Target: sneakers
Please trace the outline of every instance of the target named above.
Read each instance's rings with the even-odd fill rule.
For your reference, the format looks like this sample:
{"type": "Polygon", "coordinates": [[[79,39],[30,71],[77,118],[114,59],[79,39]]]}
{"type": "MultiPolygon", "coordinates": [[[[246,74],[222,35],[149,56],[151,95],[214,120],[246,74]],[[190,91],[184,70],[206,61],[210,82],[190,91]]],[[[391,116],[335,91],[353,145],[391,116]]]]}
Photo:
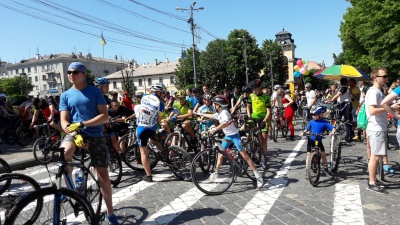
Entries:
{"type": "Polygon", "coordinates": [[[211,174],[209,178],[209,181],[212,182],[218,179],[218,175],[219,176],[217,172],[215,172],[211,174]]]}
{"type": "Polygon", "coordinates": [[[376,183],[374,184],[369,184],[368,182],[366,189],[366,190],[371,191],[378,193],[387,194],[387,191],[382,188],[382,187],[377,185],[376,183]]]}
{"type": "Polygon", "coordinates": [[[264,183],[264,180],[262,176],[260,176],[256,178],[257,180],[257,188],[259,188],[263,187],[264,183]]]}
{"type": "Polygon", "coordinates": [[[357,134],[352,140],[356,141],[360,140],[360,138],[357,134]]]}
{"type": "Polygon", "coordinates": [[[108,224],[113,225],[118,225],[120,224],[117,219],[117,216],[114,214],[108,215],[106,212],[105,217],[105,221],[109,222],[108,223],[108,224]]]}
{"type": "Polygon", "coordinates": [[[149,176],[145,175],[142,177],[142,181],[151,182],[153,182],[152,176],[149,176]]]}
{"type": "Polygon", "coordinates": [[[386,173],[387,172],[391,174],[394,174],[395,173],[394,169],[392,169],[391,165],[385,164],[387,165],[383,165],[383,169],[386,173]]]}

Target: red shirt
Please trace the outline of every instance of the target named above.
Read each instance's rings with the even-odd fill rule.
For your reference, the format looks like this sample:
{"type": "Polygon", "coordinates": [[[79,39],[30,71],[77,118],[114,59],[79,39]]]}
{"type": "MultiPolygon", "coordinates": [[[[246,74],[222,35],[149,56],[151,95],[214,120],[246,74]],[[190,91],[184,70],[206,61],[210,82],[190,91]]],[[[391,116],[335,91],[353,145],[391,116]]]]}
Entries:
{"type": "Polygon", "coordinates": [[[132,104],[132,98],[130,97],[123,97],[122,101],[124,106],[128,109],[132,109],[131,110],[133,109],[132,104]]]}

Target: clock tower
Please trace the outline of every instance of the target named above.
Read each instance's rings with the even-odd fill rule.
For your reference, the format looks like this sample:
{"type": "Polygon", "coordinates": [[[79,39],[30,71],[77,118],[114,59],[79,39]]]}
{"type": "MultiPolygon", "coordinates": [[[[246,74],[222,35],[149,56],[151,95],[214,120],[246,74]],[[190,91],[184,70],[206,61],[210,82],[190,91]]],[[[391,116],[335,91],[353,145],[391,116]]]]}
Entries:
{"type": "Polygon", "coordinates": [[[284,56],[285,56],[287,60],[288,78],[285,84],[289,84],[290,86],[291,91],[294,91],[295,87],[295,86],[299,86],[301,85],[301,81],[300,77],[296,78],[294,76],[294,67],[296,62],[295,57],[295,50],[296,46],[294,43],[294,39],[292,39],[292,35],[290,32],[286,31],[284,29],[276,34],[275,33],[277,43],[282,46],[284,56]]]}

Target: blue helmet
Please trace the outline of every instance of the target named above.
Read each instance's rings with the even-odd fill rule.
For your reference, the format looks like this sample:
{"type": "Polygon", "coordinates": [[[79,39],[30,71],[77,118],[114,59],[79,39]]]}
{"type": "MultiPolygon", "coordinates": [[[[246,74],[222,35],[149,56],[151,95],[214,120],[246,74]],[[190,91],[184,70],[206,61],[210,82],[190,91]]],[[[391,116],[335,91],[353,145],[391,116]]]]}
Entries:
{"type": "Polygon", "coordinates": [[[316,107],[311,110],[311,114],[314,115],[319,115],[325,113],[327,109],[325,106],[318,106],[316,107]]]}
{"type": "Polygon", "coordinates": [[[100,86],[110,84],[110,82],[105,78],[96,78],[94,82],[95,86],[100,86]]]}

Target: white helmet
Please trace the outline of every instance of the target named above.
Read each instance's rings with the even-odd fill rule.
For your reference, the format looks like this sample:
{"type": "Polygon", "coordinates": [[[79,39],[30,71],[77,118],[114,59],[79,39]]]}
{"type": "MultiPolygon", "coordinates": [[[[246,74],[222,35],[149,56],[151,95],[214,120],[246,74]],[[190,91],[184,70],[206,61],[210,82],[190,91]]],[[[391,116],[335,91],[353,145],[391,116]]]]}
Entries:
{"type": "Polygon", "coordinates": [[[308,82],[305,86],[306,88],[309,87],[311,88],[311,84],[309,83],[308,82]]]}
{"type": "Polygon", "coordinates": [[[282,87],[279,85],[275,85],[273,89],[276,90],[277,90],[282,87]]]}
{"type": "Polygon", "coordinates": [[[166,87],[161,83],[155,83],[151,85],[151,91],[154,92],[158,92],[156,91],[163,92],[167,91],[166,87]]]}

